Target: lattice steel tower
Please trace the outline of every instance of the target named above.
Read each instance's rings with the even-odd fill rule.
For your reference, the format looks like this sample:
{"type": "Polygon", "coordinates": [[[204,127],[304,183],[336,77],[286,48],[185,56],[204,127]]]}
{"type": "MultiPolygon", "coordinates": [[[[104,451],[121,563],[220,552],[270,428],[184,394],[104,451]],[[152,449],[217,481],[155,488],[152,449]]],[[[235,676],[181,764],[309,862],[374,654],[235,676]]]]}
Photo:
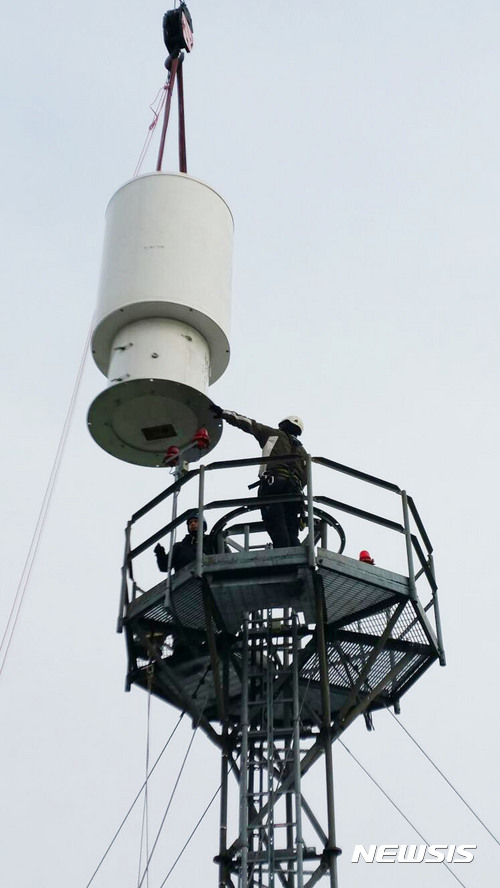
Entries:
{"type": "Polygon", "coordinates": [[[332,743],[361,713],[371,728],[371,712],[391,705],[398,709],[400,698],[437,657],[444,663],[431,545],[411,497],[394,485],[324,459],[308,457],[307,536],[300,547],[272,550],[261,542],[251,546],[253,534],[262,534],[263,524],[249,516],[261,501],[247,498],[205,502],[205,473],[257,461],[219,462],[190,471],[133,516],[127,527],[118,629],[125,629],[129,661],[127,683],[140,685],[191,716],[221,752],[221,794],[219,850],[215,858],[219,868],[219,886],[306,888],[325,878],[337,886],[333,772],[332,743]],[[153,545],[185,521],[189,513],[175,514],[179,489],[198,478],[199,525],[211,510],[224,513],[212,530],[220,554],[203,555],[199,535],[196,561],[144,592],[133,567],[150,554],[153,545]],[[408,571],[402,575],[343,555],[346,536],[331,510],[380,525],[400,536],[408,571]],[[389,490],[401,500],[401,523],[331,498],[326,489],[315,495],[312,468],[317,464],[389,490]],[[173,520],[137,544],[130,543],[138,522],[167,501],[173,502],[173,520]],[[308,798],[303,782],[313,765],[323,761],[322,791],[308,798]],[[431,594],[423,607],[417,594],[417,582],[431,594]],[[336,531],[337,551],[328,548],[327,530],[336,531]],[[232,783],[237,786],[238,802],[231,800],[232,783]]]}

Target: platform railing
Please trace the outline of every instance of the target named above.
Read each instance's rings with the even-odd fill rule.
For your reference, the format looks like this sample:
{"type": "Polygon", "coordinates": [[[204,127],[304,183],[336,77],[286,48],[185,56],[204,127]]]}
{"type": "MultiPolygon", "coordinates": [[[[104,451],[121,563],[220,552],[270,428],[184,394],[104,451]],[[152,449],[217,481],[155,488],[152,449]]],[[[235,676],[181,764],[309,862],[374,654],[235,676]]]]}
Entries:
{"type": "MultiPolygon", "coordinates": [[[[305,542],[310,567],[315,567],[315,536],[314,509],[321,505],[335,512],[341,512],[374,523],[404,536],[410,596],[417,601],[416,583],[424,575],[431,590],[431,598],[423,607],[424,612],[433,611],[441,665],[445,664],[437,588],[435,577],[431,543],[413,499],[397,485],[353,468],[322,457],[312,457],[307,455],[307,481],[303,495],[283,495],[262,498],[257,496],[229,498],[205,502],[206,473],[223,471],[261,465],[261,458],[218,461],[189,470],[179,477],[168,487],[133,514],[126,527],[118,628],[121,632],[127,608],[136,595],[137,588],[134,578],[133,564],[135,559],[169,534],[173,543],[176,529],[195,513],[192,508],[176,514],[177,498],[184,487],[197,479],[197,501],[198,532],[195,565],[196,574],[201,577],[203,573],[203,522],[205,513],[214,510],[230,510],[230,515],[247,513],[265,505],[284,502],[301,502],[306,506],[308,535],[305,542]],[[322,494],[315,495],[313,487],[313,468],[316,464],[335,473],[343,474],[395,494],[400,500],[402,518],[400,522],[322,494]],[[171,520],[145,539],[132,547],[132,528],[144,517],[161,504],[169,501],[173,507],[171,520]],[[413,525],[420,537],[414,532],[413,525]]],[[[266,458],[266,463],[271,467],[273,462],[292,462],[301,458],[294,455],[266,458]]],[[[248,522],[243,528],[248,543],[249,527],[248,522]]],[[[322,545],[326,542],[322,533],[322,545]]]]}

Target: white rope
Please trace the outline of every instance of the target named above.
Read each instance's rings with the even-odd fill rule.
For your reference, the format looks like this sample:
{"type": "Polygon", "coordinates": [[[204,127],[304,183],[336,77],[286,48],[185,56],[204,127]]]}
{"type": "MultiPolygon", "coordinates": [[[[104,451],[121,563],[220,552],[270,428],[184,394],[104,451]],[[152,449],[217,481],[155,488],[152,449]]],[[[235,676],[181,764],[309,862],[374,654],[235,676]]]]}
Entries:
{"type": "Polygon", "coordinates": [[[166,99],[167,81],[158,92],[150,107],[153,113],[153,120],[150,125],[132,177],[134,179],[138,176],[145,158],[150,146],[157,124],[162,112],[166,99]]]}
{"type": "Polygon", "coordinates": [[[0,676],[3,671],[25,596],[44,528],[48,511],[59,472],[79,390],[89,346],[93,323],[91,323],[86,339],[69,405],[51,471],[29,548],[6,626],[0,644],[0,676]]]}

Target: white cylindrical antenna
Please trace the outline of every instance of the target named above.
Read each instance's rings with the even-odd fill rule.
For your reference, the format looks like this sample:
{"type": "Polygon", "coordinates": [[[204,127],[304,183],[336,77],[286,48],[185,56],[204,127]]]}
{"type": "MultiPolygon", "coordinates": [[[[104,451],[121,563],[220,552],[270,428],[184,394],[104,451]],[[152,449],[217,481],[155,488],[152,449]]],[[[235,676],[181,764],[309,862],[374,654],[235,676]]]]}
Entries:
{"type": "MultiPolygon", "coordinates": [[[[200,427],[208,428],[211,449],[220,439],[222,424],[210,414],[207,387],[222,375],[229,361],[229,334],[233,224],[232,215],[225,201],[209,186],[184,174],[159,172],[141,176],[125,184],[115,194],[108,205],[96,320],[92,340],[92,352],[97,366],[109,378],[108,388],[96,397],[88,412],[88,426],[95,441],[113,456],[143,466],[160,466],[168,446],[187,447],[200,427]]],[[[184,455],[187,460],[199,459],[200,452],[195,446],[184,455]]]]}

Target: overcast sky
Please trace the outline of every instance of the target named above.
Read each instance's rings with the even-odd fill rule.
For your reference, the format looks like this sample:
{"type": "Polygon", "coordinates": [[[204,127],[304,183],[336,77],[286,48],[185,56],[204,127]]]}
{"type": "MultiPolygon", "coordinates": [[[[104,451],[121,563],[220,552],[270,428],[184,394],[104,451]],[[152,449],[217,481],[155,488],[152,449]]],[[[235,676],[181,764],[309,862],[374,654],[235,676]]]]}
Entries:
{"type": "MultiPolygon", "coordinates": [[[[397,483],[413,494],[434,545],[448,667],[433,666],[402,700],[401,720],[498,836],[498,538],[498,386],[500,7],[498,2],[368,0],[255,3],[191,0],[196,47],[185,63],[188,171],[221,192],[235,216],[232,358],[224,377],[210,390],[215,401],[271,425],[292,411],[304,418],[307,449],[397,483]]],[[[2,484],[3,489],[0,627],[5,627],[47,484],[94,309],[106,204],[116,189],[132,175],[152,117],[149,106],[165,79],[161,20],[166,7],[152,2],[28,3],[12,5],[3,17],[2,192],[2,484]]],[[[0,685],[0,754],[2,811],[0,882],[16,888],[84,888],[142,782],[146,747],[146,693],[123,693],[126,663],[123,637],[115,635],[124,527],[131,513],[169,483],[168,473],[121,464],[100,450],[87,433],[85,412],[106,381],[88,358],[52,503],[0,685]]],[[[360,720],[342,738],[431,843],[478,844],[474,863],[453,868],[467,888],[494,886],[500,863],[499,847],[425,761],[388,713],[379,713],[371,735],[360,720]]],[[[401,885],[400,868],[349,863],[354,843],[417,843],[420,839],[337,743],[334,749],[340,887],[401,885]]],[[[150,888],[157,888],[219,782],[217,750],[198,732],[151,871],[150,888]]],[[[214,805],[190,848],[189,871],[180,863],[167,885],[215,885],[218,812],[214,805]]],[[[93,884],[97,886],[137,886],[141,816],[137,809],[93,884]]],[[[151,783],[151,830],[153,837],[192,732],[185,719],[151,783]]],[[[154,760],[179,716],[165,705],[152,701],[151,756],[154,760]]],[[[404,869],[405,886],[439,888],[458,884],[441,865],[424,872],[416,865],[404,869]]],[[[227,427],[214,458],[255,456],[255,441],[227,427]]],[[[365,538],[348,537],[347,555],[367,546],[381,565],[393,554],[369,527],[365,538]]],[[[234,493],[245,490],[248,472],[231,482],[234,493]]],[[[322,796],[320,765],[309,794],[322,796]]],[[[154,169],[155,155],[149,154],[142,171],[154,169]]],[[[170,145],[165,169],[176,165],[170,145]]]]}

